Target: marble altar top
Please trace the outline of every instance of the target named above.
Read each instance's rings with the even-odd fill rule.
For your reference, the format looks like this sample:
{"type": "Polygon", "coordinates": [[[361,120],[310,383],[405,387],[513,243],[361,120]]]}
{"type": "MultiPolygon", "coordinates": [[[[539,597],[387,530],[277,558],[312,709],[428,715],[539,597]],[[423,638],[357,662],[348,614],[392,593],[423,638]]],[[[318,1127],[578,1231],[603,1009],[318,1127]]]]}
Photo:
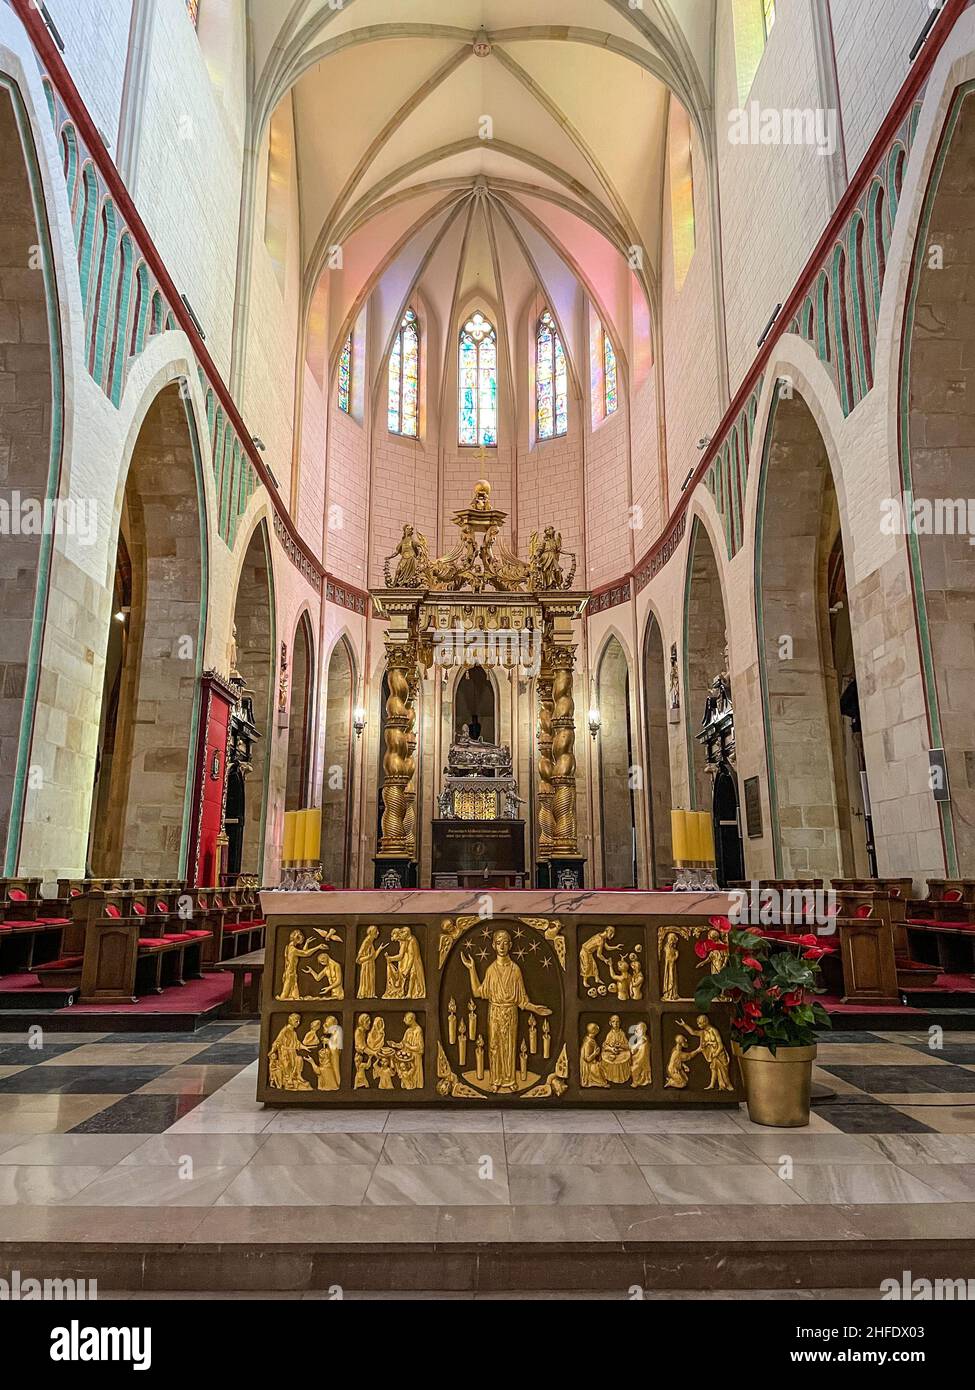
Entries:
{"type": "Polygon", "coordinates": [[[732,902],[727,892],[680,892],[573,890],[383,890],[378,889],[298,892],[263,891],[260,896],[265,916],[302,915],[360,915],[440,913],[447,915],[478,912],[485,897],[491,897],[491,916],[576,914],[705,915],[727,915],[732,902]]]}

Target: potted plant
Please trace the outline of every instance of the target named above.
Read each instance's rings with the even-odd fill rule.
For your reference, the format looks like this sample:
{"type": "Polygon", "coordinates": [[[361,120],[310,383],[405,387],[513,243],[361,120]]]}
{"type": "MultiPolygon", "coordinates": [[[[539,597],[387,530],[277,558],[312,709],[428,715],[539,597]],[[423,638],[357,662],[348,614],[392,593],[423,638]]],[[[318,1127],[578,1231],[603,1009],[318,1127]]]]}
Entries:
{"type": "MultiPolygon", "coordinates": [[[[812,1064],[816,1055],[816,1029],[832,1026],[826,1010],[813,996],[822,992],[820,959],[828,953],[814,934],[768,939],[747,928],[735,929],[727,918],[715,917],[709,923],[723,934],[721,945],[727,954],[723,968],[701,980],[696,992],[696,1005],[706,1012],[718,998],[730,1001],[732,1010],[732,1042],[741,1066],[750,1120],[773,1127],[800,1127],[809,1123],[812,1064]]],[[[699,941],[694,948],[703,961],[715,949],[715,939],[699,941]]]]}

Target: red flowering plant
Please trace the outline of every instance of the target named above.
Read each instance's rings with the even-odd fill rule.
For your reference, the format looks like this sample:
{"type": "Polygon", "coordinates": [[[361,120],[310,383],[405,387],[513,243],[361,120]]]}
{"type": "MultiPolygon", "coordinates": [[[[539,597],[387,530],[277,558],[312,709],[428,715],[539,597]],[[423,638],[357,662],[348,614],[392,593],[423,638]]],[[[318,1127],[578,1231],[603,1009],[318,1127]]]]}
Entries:
{"type": "Polygon", "coordinates": [[[706,1012],[718,997],[729,1000],[732,1007],[732,1038],[744,1052],[755,1046],[767,1047],[774,1055],[778,1047],[804,1047],[816,1043],[816,1029],[832,1027],[826,1010],[813,996],[822,992],[820,959],[827,953],[812,932],[790,939],[769,940],[748,928],[735,929],[726,917],[711,917],[710,925],[718,934],[700,938],[694,949],[702,961],[712,959],[712,972],[701,980],[695,993],[695,1006],[706,1012]],[[716,970],[719,954],[724,954],[724,964],[716,970]]]}

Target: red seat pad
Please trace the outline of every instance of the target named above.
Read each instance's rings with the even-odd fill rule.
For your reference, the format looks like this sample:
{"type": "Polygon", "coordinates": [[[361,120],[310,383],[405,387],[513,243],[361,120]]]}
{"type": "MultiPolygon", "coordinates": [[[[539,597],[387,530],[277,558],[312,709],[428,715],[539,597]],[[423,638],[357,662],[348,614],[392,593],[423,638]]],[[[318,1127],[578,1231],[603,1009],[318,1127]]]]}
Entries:
{"type": "Polygon", "coordinates": [[[46,971],[50,971],[66,969],[73,969],[81,966],[83,962],[83,956],[71,956],[32,967],[35,973],[39,974],[46,971]]]}
{"type": "Polygon", "coordinates": [[[208,930],[192,929],[184,933],[185,937],[203,939],[211,937],[212,933],[208,930]]]}
{"type": "Polygon", "coordinates": [[[163,939],[167,942],[181,943],[193,940],[193,933],[166,933],[163,939]]]}
{"type": "Polygon", "coordinates": [[[139,938],[139,945],[149,947],[163,947],[170,944],[166,939],[160,938],[139,938]]]}
{"type": "Polygon", "coordinates": [[[36,920],[39,924],[52,926],[69,925],[71,919],[56,917],[54,918],[37,918],[36,920]]]}
{"type": "Polygon", "coordinates": [[[28,899],[28,895],[24,890],[18,889],[10,889],[8,892],[8,897],[10,901],[19,902],[26,902],[28,899]]]}
{"type": "Polygon", "coordinates": [[[133,910],[138,916],[146,916],[146,908],[144,904],[136,903],[133,906],[133,910]]]}
{"type": "Polygon", "coordinates": [[[963,921],[947,921],[936,919],[909,919],[906,924],[909,927],[935,927],[935,928],[970,931],[975,930],[975,923],[963,921]]]}

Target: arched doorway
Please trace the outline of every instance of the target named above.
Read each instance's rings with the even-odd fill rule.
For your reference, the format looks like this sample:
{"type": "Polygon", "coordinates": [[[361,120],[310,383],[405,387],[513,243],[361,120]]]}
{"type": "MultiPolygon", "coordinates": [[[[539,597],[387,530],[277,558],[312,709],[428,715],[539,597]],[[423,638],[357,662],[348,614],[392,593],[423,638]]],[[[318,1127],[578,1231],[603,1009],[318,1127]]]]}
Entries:
{"type": "Polygon", "coordinates": [[[826,446],[815,419],[802,395],[777,398],[770,419],[759,487],[756,550],[756,597],[769,771],[769,800],[778,872],[787,877],[831,877],[865,875],[870,872],[859,766],[853,761],[859,722],[839,510],[826,446]]]}
{"type": "Polygon", "coordinates": [[[311,749],[311,723],[313,692],[312,676],[314,668],[313,657],[314,646],[309,619],[306,612],[300,619],[295,632],[291,656],[291,699],[289,715],[287,774],[285,802],[286,811],[300,809],[307,804],[311,749]]]}
{"type": "Polygon", "coordinates": [[[625,652],[616,636],[611,636],[604,649],[597,668],[597,698],[602,722],[598,738],[598,765],[600,800],[601,855],[604,888],[636,887],[636,833],[634,799],[631,783],[632,743],[629,696],[630,690],[628,665],[625,652]]]}
{"type": "Polygon", "coordinates": [[[691,808],[711,812],[718,860],[718,881],[723,887],[744,875],[737,777],[733,764],[721,756],[728,739],[722,736],[710,743],[716,766],[710,768],[706,743],[700,739],[713,682],[719,677],[730,686],[728,628],[717,560],[706,528],[696,517],[690,537],[685,602],[684,651],[684,699],[691,808]]]}
{"type": "Polygon", "coordinates": [[[348,641],[343,636],[336,644],[329,659],[324,702],[324,768],[322,790],[322,830],[321,853],[324,881],[337,886],[348,886],[353,788],[352,724],[355,677],[354,657],[348,641]]]}
{"type": "Polygon", "coordinates": [[[244,555],[234,609],[234,638],[237,669],[244,682],[242,702],[245,717],[255,730],[249,763],[235,766],[232,748],[228,768],[228,803],[236,799],[234,818],[229,803],[225,820],[232,850],[236,839],[240,846],[239,866],[234,853],[228,853],[229,873],[260,874],[263,862],[272,696],[274,685],[275,620],[268,533],[263,521],[253,532],[244,555]]]}
{"type": "Polygon", "coordinates": [[[59,458],[51,456],[55,415],[54,385],[60,374],[60,343],[52,337],[47,292],[56,293],[51,275],[51,258],[40,188],[33,189],[29,170],[35,163],[29,128],[18,91],[0,79],[0,202],[3,232],[0,242],[0,357],[0,442],[3,456],[2,477],[6,515],[2,535],[4,563],[0,572],[0,618],[3,632],[0,677],[0,846],[6,845],[6,872],[13,875],[18,864],[24,793],[31,759],[30,741],[38,688],[40,651],[36,639],[41,630],[46,585],[37,578],[48,566],[53,545],[52,528],[37,525],[37,517],[27,513],[57,491],[59,458]],[[42,265],[28,260],[41,249],[42,265]]]}
{"type": "Polygon", "coordinates": [[[458,678],[454,697],[453,740],[459,739],[466,728],[470,737],[491,744],[497,743],[496,734],[497,727],[495,690],[491,679],[481,666],[473,666],[458,678]]]}
{"type": "Polygon", "coordinates": [[[144,418],[129,466],[120,519],[113,590],[115,604],[107,633],[99,741],[88,859],[95,874],[178,878],[185,862],[191,767],[206,606],[206,570],[203,558],[199,455],[188,405],[175,382],[157,395],[144,418]]]}
{"type": "Polygon", "coordinates": [[[657,887],[673,883],[673,861],[670,811],[673,806],[669,747],[670,663],[665,661],[661,630],[655,616],[652,612],[647,619],[643,651],[643,671],[646,743],[645,799],[648,813],[651,851],[651,886],[657,887]]]}
{"type": "Polygon", "coordinates": [[[975,84],[969,83],[956,93],[933,174],[916,247],[906,315],[902,383],[902,488],[912,498],[913,528],[910,515],[897,517],[897,529],[908,533],[929,728],[917,732],[918,719],[902,721],[900,744],[917,761],[932,747],[945,749],[948,801],[937,803],[918,777],[909,790],[928,793],[911,797],[913,823],[902,828],[920,837],[941,823],[950,877],[975,874],[975,721],[971,696],[975,683],[975,580],[973,576],[972,401],[975,396],[975,332],[970,289],[975,269],[975,249],[971,232],[975,210],[975,189],[971,173],[975,159],[975,84]]]}

